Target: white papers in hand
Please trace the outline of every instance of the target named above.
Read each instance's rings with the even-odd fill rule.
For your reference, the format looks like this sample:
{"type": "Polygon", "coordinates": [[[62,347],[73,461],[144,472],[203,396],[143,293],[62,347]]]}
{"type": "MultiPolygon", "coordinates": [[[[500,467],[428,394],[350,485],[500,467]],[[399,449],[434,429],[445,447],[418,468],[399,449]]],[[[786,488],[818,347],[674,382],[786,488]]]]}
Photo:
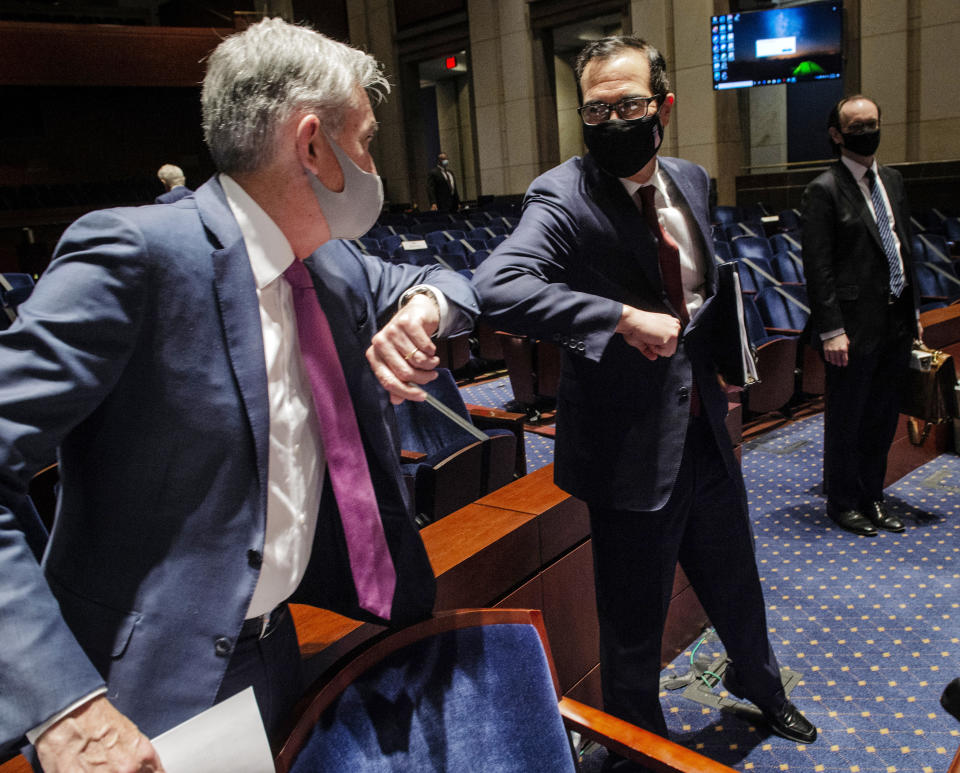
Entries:
{"type": "Polygon", "coordinates": [[[166,773],[274,773],[275,769],[268,742],[252,687],[216,705],[155,738],[152,742],[163,764],[166,773]]]}

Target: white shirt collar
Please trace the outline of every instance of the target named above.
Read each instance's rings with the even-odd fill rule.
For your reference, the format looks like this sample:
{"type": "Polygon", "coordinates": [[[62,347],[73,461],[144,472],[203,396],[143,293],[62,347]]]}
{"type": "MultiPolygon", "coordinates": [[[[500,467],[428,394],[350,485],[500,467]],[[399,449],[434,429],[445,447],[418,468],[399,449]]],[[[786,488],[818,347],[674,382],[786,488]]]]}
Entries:
{"type": "Polygon", "coordinates": [[[851,173],[856,181],[859,182],[862,180],[868,169],[872,169],[875,175],[878,176],[878,168],[875,158],[870,167],[865,166],[845,155],[841,155],[841,160],[851,173]]]}
{"type": "Polygon", "coordinates": [[[642,184],[627,178],[619,178],[629,196],[632,198],[641,187],[648,186],[652,186],[662,194],[665,195],[665,187],[660,177],[660,172],[659,159],[655,158],[655,165],[653,173],[647,183],[642,184]]]}
{"type": "Polygon", "coordinates": [[[229,206],[238,224],[244,241],[257,288],[262,289],[277,279],[292,263],[295,257],[288,240],[278,226],[250,195],[234,180],[226,174],[220,174],[219,178],[229,206]]]}

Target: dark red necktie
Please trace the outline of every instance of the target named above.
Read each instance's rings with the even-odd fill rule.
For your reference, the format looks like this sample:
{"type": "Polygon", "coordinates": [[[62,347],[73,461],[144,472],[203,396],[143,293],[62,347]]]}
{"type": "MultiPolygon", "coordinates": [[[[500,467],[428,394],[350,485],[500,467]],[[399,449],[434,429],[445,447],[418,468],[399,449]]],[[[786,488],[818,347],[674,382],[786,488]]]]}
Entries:
{"type": "MultiPolygon", "coordinates": [[[[637,192],[642,205],[642,213],[648,226],[658,245],[658,259],[663,287],[671,304],[678,314],[683,327],[689,322],[689,315],[686,305],[683,287],[679,251],[678,246],[662,226],[658,217],[654,198],[656,189],[653,185],[640,186],[637,192]]],[[[700,412],[700,400],[695,381],[690,393],[690,413],[696,417],[700,412]]]]}
{"type": "Polygon", "coordinates": [[[310,274],[300,260],[295,260],[283,276],[291,285],[302,360],[310,382],[330,478],[340,514],[347,547],[350,566],[361,607],[384,619],[389,619],[396,582],[395,569],[388,548],[353,406],[327,318],[319,304],[310,274]]]}
{"type": "Polygon", "coordinates": [[[651,185],[639,187],[638,192],[642,205],[642,213],[650,229],[658,244],[658,257],[662,282],[668,298],[684,325],[689,321],[689,316],[684,298],[679,251],[678,246],[662,227],[659,221],[654,200],[656,189],[651,185]]]}

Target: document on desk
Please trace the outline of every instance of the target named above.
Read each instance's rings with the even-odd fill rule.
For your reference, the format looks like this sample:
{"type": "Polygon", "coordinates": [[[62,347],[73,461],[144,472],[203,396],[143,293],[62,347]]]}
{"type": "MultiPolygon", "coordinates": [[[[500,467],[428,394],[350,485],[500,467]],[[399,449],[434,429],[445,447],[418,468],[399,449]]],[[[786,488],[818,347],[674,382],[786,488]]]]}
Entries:
{"type": "Polygon", "coordinates": [[[166,773],[274,773],[275,768],[252,686],[153,739],[152,743],[161,759],[166,773]]]}

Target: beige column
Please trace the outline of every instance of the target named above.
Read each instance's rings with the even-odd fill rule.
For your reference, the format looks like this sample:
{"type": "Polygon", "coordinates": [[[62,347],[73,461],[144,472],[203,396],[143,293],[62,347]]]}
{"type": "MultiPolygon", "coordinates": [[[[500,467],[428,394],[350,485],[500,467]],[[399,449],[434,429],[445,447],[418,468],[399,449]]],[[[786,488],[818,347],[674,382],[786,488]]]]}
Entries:
{"type": "MultiPolygon", "coordinates": [[[[882,110],[882,140],[879,153],[883,163],[893,163],[911,160],[907,147],[908,133],[908,39],[908,0],[886,0],[882,3],[861,3],[859,16],[860,64],[860,91],[878,102],[882,110]]],[[[854,89],[847,88],[848,95],[854,89]]]]}
{"type": "MultiPolygon", "coordinates": [[[[960,159],[960,58],[956,55],[960,42],[960,4],[955,0],[912,0],[909,4],[914,16],[911,22],[916,24],[916,46],[910,45],[911,68],[923,76],[910,79],[906,100],[910,134],[915,135],[916,141],[909,143],[914,154],[909,160],[922,161],[960,159]]],[[[884,103],[883,125],[885,132],[887,124],[887,107],[884,103]]]]}
{"type": "Polygon", "coordinates": [[[397,50],[394,44],[395,30],[395,14],[392,0],[346,0],[347,6],[350,43],[369,52],[383,64],[385,74],[393,87],[393,91],[382,104],[373,106],[380,125],[380,130],[371,150],[379,172],[385,181],[385,195],[388,202],[406,202],[414,200],[405,142],[403,103],[398,87],[401,80],[397,50]]]}
{"type": "Polygon", "coordinates": [[[630,0],[629,31],[647,40],[659,49],[667,60],[667,72],[677,96],[662,153],[687,159],[703,166],[717,180],[719,204],[734,204],[736,199],[735,180],[740,171],[742,153],[739,128],[736,95],[729,92],[714,92],[712,88],[712,67],[709,19],[716,11],[714,0],[630,0]]]}
{"type": "Polygon", "coordinates": [[[532,45],[526,0],[470,0],[468,7],[471,51],[470,69],[475,101],[478,193],[488,195],[523,193],[539,171],[533,82],[532,45]]]}

